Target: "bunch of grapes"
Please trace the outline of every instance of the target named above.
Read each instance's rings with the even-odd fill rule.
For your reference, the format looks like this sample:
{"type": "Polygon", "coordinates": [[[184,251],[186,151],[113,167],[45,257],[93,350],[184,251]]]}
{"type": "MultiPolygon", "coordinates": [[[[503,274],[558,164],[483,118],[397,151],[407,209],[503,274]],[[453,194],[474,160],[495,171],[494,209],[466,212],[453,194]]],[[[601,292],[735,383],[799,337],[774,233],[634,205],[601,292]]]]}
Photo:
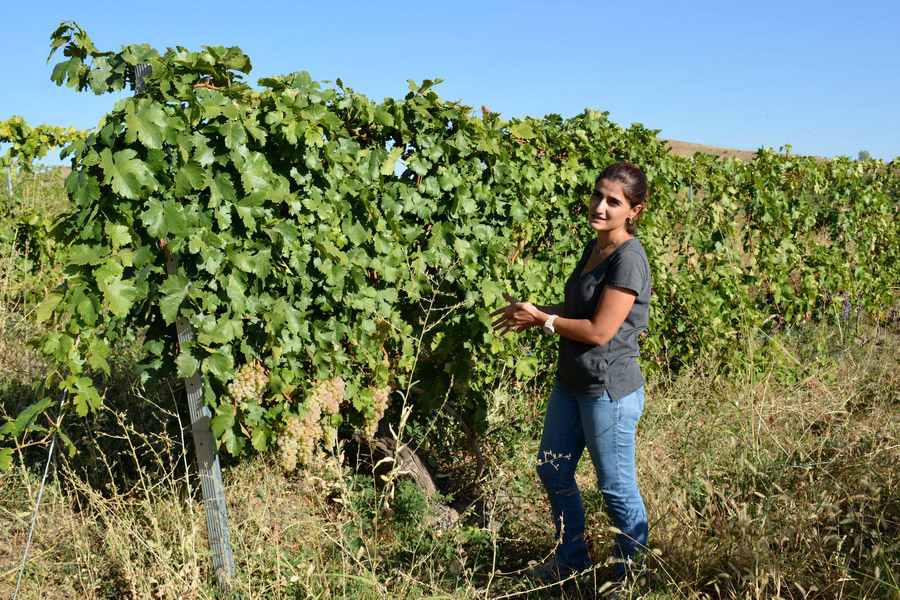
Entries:
{"type": "Polygon", "coordinates": [[[312,461],[316,445],[323,437],[324,433],[320,420],[322,413],[322,408],[316,396],[311,396],[305,403],[307,411],[299,419],[295,417],[289,418],[286,425],[277,439],[280,461],[286,471],[291,471],[295,469],[297,464],[306,465],[312,461]]]}
{"type": "Polygon", "coordinates": [[[326,415],[334,415],[338,412],[340,405],[343,401],[346,393],[346,388],[344,380],[340,377],[335,377],[318,384],[313,393],[313,397],[318,401],[326,415]]]}
{"type": "MultiPolygon", "coordinates": [[[[346,388],[344,380],[340,377],[334,377],[328,380],[321,382],[315,387],[311,399],[306,402],[316,403],[321,408],[321,413],[326,417],[332,417],[337,414],[346,394],[346,388]]],[[[326,418],[320,422],[322,433],[322,444],[328,450],[335,449],[337,442],[337,427],[326,418]]]]}
{"type": "Polygon", "coordinates": [[[326,449],[333,449],[337,443],[337,428],[328,422],[322,423],[323,416],[329,417],[337,414],[346,394],[345,381],[339,377],[334,378],[318,383],[304,403],[305,411],[302,417],[290,417],[277,439],[279,459],[285,471],[292,471],[299,465],[309,464],[312,460],[317,444],[321,441],[326,449]]]}
{"type": "Polygon", "coordinates": [[[392,390],[390,386],[374,389],[374,398],[375,418],[366,424],[365,431],[366,435],[370,438],[374,438],[378,428],[378,425],[388,405],[390,394],[392,390]]]}
{"type": "Polygon", "coordinates": [[[277,438],[279,460],[285,471],[292,471],[296,468],[298,460],[298,455],[300,451],[300,442],[302,430],[299,420],[295,417],[288,418],[288,420],[281,434],[277,438]]]}
{"type": "Polygon", "coordinates": [[[243,402],[251,402],[258,403],[261,399],[269,380],[264,367],[260,362],[256,361],[242,366],[233,380],[227,386],[228,393],[232,403],[236,406],[240,406],[243,402]]]}
{"type": "Polygon", "coordinates": [[[469,389],[468,381],[459,379],[454,379],[451,388],[453,392],[457,395],[461,397],[465,397],[469,389]]]}
{"type": "Polygon", "coordinates": [[[322,443],[326,450],[332,451],[337,445],[337,436],[338,432],[337,427],[329,424],[323,427],[323,432],[322,443]]]}

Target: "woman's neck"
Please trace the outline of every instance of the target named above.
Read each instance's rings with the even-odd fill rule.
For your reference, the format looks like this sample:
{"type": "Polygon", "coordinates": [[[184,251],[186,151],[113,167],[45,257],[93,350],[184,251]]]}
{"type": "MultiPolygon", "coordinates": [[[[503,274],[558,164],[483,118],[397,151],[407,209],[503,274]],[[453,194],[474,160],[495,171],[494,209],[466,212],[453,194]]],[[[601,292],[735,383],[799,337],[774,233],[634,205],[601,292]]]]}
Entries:
{"type": "Polygon", "coordinates": [[[627,234],[625,227],[623,227],[610,231],[598,231],[597,234],[598,247],[604,249],[609,246],[614,242],[619,245],[632,237],[627,234]]]}

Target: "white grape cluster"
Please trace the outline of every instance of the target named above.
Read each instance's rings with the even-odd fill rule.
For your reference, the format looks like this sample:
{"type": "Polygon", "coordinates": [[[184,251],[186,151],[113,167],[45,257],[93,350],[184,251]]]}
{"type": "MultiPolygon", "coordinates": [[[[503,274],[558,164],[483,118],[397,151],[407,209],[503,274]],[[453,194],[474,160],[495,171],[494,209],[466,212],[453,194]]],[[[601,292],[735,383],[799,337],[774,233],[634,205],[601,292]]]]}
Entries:
{"type": "Polygon", "coordinates": [[[314,452],[317,442],[323,437],[323,429],[320,423],[321,415],[321,406],[315,398],[310,398],[307,402],[307,411],[300,419],[301,430],[300,443],[298,454],[298,459],[301,465],[306,465],[312,462],[314,452]]]}
{"type": "Polygon", "coordinates": [[[307,411],[301,418],[290,417],[281,433],[277,438],[277,442],[279,449],[279,459],[285,471],[292,471],[299,465],[308,465],[312,460],[317,442],[323,437],[323,429],[319,421],[321,417],[321,407],[313,397],[307,401],[307,411]]]}
{"type": "Polygon", "coordinates": [[[346,388],[344,380],[339,376],[317,384],[312,396],[320,403],[323,412],[327,415],[335,415],[339,410],[340,405],[343,401],[346,393],[346,388]]]}
{"type": "Polygon", "coordinates": [[[390,394],[393,389],[389,386],[374,389],[374,398],[375,418],[367,423],[365,427],[365,432],[369,439],[374,438],[377,432],[379,422],[383,416],[389,402],[390,394]]]}
{"type": "Polygon", "coordinates": [[[228,393],[234,406],[239,406],[245,402],[253,402],[258,403],[261,399],[269,380],[264,367],[260,362],[252,362],[242,366],[233,380],[227,386],[228,393]]]}
{"type": "Polygon", "coordinates": [[[345,395],[345,385],[343,379],[336,377],[317,385],[311,396],[307,398],[304,404],[306,411],[299,419],[295,417],[289,418],[282,432],[277,439],[279,459],[285,471],[293,471],[297,466],[309,464],[312,460],[317,443],[321,440],[326,448],[333,449],[337,441],[337,429],[329,425],[323,428],[321,421],[323,413],[330,416],[336,414],[345,395]]]}
{"type": "Polygon", "coordinates": [[[323,427],[323,434],[322,443],[325,449],[330,451],[336,448],[337,444],[337,439],[338,429],[334,426],[329,424],[323,427]]]}
{"type": "Polygon", "coordinates": [[[299,419],[290,416],[281,434],[277,438],[279,463],[280,462],[285,471],[293,471],[297,466],[298,456],[300,449],[300,438],[302,431],[299,419]]]}

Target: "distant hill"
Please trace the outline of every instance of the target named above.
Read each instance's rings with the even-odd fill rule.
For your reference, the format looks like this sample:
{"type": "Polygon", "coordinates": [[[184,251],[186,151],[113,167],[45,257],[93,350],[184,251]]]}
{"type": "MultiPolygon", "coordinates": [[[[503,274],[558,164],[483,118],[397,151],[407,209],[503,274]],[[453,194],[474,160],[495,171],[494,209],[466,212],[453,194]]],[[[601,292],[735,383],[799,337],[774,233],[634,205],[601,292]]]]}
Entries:
{"type": "MultiPolygon", "coordinates": [[[[724,148],[694,143],[663,139],[669,146],[670,152],[678,156],[691,157],[697,152],[716,155],[721,158],[729,157],[736,158],[744,162],[748,162],[755,157],[756,152],[724,148]]],[[[819,157],[815,157],[817,162],[824,162],[829,159],[819,157]]]]}

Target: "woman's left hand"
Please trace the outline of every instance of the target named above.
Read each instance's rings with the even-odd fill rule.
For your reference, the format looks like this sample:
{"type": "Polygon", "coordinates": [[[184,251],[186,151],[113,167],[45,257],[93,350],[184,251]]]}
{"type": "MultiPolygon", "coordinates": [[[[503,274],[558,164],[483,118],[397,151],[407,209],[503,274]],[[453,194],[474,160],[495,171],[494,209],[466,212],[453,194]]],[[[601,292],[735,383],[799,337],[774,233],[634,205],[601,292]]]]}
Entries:
{"type": "Polygon", "coordinates": [[[507,294],[503,293],[504,298],[510,303],[507,306],[497,310],[490,314],[491,317],[502,315],[492,323],[494,331],[499,331],[500,336],[504,335],[510,331],[521,332],[531,327],[542,326],[545,319],[541,319],[541,313],[533,304],[526,302],[522,302],[507,294]]]}

